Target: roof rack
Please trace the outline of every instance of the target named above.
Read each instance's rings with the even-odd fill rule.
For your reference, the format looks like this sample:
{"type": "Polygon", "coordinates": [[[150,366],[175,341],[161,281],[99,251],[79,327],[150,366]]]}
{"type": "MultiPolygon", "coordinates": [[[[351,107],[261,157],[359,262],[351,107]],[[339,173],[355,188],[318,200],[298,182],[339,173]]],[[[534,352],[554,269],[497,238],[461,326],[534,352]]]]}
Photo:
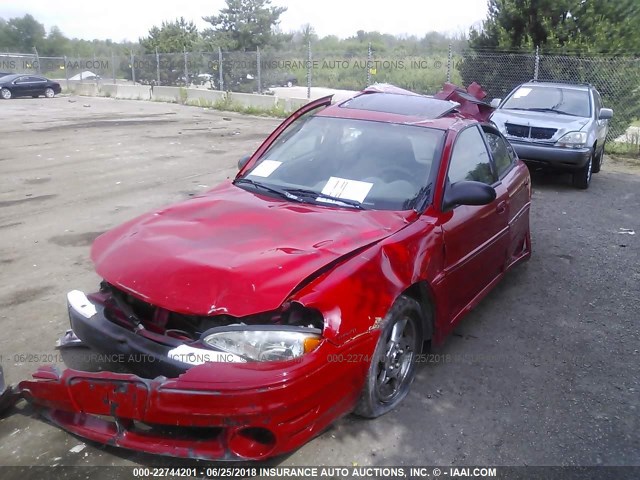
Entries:
{"type": "Polygon", "coordinates": [[[590,83],[586,82],[578,82],[563,80],[549,80],[531,79],[528,83],[550,83],[567,84],[576,85],[587,86],[591,87],[594,86],[590,83]]]}

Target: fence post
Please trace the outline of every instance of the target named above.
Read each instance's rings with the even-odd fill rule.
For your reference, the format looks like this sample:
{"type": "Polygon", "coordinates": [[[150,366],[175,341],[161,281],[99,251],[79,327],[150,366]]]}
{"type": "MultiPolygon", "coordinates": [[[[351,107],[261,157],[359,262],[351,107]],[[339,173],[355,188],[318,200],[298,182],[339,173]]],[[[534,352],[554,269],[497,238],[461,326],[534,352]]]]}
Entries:
{"type": "Polygon", "coordinates": [[[311,68],[312,64],[311,40],[308,41],[307,70],[307,99],[310,99],[311,95],[312,72],[311,68]]]}
{"type": "Polygon", "coordinates": [[[115,57],[115,55],[112,50],[111,56],[112,58],[112,71],[113,83],[115,84],[117,83],[116,76],[115,57]]]}
{"type": "Polygon", "coordinates": [[[69,78],[67,66],[67,59],[66,54],[63,58],[64,63],[64,67],[66,84],[66,89],[69,90],[69,78]]]}
{"type": "Polygon", "coordinates": [[[538,81],[539,69],[539,63],[540,59],[539,54],[539,48],[540,47],[536,46],[535,53],[534,73],[533,79],[538,81]]]}
{"type": "Polygon", "coordinates": [[[367,64],[367,81],[366,86],[369,86],[371,83],[371,78],[372,58],[372,53],[371,42],[368,43],[367,64]]]}
{"type": "Polygon", "coordinates": [[[223,59],[221,47],[218,47],[218,59],[219,79],[219,90],[222,91],[224,90],[223,71],[223,64],[222,66],[223,59]]]}
{"type": "Polygon", "coordinates": [[[132,80],[133,84],[135,85],[136,82],[135,73],[134,61],[135,57],[133,52],[131,52],[130,57],[131,64],[132,80]]]}
{"type": "Polygon", "coordinates": [[[35,53],[37,65],[37,73],[40,74],[41,74],[41,70],[40,63],[39,55],[36,47],[34,45],[33,49],[35,53]]]}
{"type": "Polygon", "coordinates": [[[157,79],[156,77],[157,85],[160,86],[161,85],[160,78],[160,67],[159,62],[160,64],[160,59],[157,47],[155,48],[156,64],[156,73],[157,79]]]}
{"type": "Polygon", "coordinates": [[[257,92],[258,94],[262,94],[261,70],[261,56],[259,47],[255,47],[257,48],[256,52],[257,68],[257,92]]]}
{"type": "Polygon", "coordinates": [[[188,56],[186,49],[186,46],[183,46],[184,62],[185,83],[185,86],[188,87],[189,83],[189,75],[187,62],[188,56]]]}
{"type": "Polygon", "coordinates": [[[451,77],[452,57],[452,47],[451,43],[449,43],[448,48],[447,70],[447,82],[450,83],[451,81],[451,77]]]}

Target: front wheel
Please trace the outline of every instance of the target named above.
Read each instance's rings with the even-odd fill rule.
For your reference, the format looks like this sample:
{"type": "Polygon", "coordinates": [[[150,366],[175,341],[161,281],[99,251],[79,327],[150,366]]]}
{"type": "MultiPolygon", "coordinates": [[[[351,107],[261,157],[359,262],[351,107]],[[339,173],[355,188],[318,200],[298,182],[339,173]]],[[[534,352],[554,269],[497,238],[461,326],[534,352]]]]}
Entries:
{"type": "Polygon", "coordinates": [[[4,99],[8,99],[12,98],[12,94],[10,90],[6,88],[2,88],[1,90],[0,88],[0,96],[4,99]]]}
{"type": "Polygon", "coordinates": [[[385,318],[382,325],[379,339],[375,349],[367,375],[363,392],[355,411],[357,415],[367,418],[376,418],[395,408],[406,396],[415,377],[416,369],[416,356],[422,346],[423,336],[421,325],[421,311],[420,304],[414,299],[401,295],[396,301],[385,318]]]}
{"type": "Polygon", "coordinates": [[[604,162],[604,152],[605,148],[604,143],[599,153],[595,158],[594,163],[592,169],[592,173],[598,173],[601,169],[602,166],[604,162]]]}
{"type": "Polygon", "coordinates": [[[46,88],[44,93],[46,98],[53,98],[55,95],[55,93],[53,89],[51,88],[46,88]]]}
{"type": "Polygon", "coordinates": [[[588,189],[591,179],[594,160],[594,152],[592,152],[586,165],[578,171],[573,174],[573,184],[575,188],[582,189],[588,189]]]}

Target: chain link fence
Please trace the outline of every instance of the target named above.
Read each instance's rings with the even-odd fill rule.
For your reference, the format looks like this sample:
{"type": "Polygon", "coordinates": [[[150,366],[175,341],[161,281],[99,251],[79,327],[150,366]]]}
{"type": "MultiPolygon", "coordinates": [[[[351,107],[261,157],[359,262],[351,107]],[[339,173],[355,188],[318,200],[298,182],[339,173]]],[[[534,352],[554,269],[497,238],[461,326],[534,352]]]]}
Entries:
{"type": "Polygon", "coordinates": [[[159,53],[87,58],[67,57],[40,57],[34,54],[0,54],[0,73],[37,73],[60,81],[68,87],[75,82],[132,83],[169,86],[194,86],[200,88],[249,93],[269,93],[272,87],[306,86],[306,92],[296,95],[311,98],[311,87],[357,90],[376,82],[389,83],[421,93],[432,94],[439,90],[446,81],[467,85],[475,81],[487,91],[489,98],[503,98],[516,86],[531,79],[587,83],[594,85],[602,95],[605,106],[613,108],[615,113],[610,125],[610,137],[616,137],[624,133],[630,123],[640,117],[640,58],[635,56],[574,55],[555,52],[486,50],[468,50],[454,51],[450,48],[427,52],[376,51],[369,45],[353,52],[315,51],[310,43],[306,48],[287,51],[268,51],[236,52],[231,51],[159,53]]]}

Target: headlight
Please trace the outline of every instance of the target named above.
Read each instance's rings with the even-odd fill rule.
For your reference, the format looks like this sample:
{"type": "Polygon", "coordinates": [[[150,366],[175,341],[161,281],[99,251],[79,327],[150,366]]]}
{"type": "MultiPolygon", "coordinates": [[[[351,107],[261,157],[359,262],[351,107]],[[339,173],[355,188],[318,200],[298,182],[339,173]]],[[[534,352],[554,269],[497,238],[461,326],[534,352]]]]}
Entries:
{"type": "Polygon", "coordinates": [[[290,329],[249,329],[245,327],[241,329],[225,330],[212,333],[204,337],[203,341],[211,347],[255,361],[272,361],[287,360],[297,358],[315,349],[321,341],[321,335],[309,329],[303,330],[297,327],[290,329]]]}
{"type": "Polygon", "coordinates": [[[575,148],[579,148],[583,147],[586,143],[587,139],[587,134],[584,132],[569,132],[556,142],[556,145],[562,147],[575,148]]]}

